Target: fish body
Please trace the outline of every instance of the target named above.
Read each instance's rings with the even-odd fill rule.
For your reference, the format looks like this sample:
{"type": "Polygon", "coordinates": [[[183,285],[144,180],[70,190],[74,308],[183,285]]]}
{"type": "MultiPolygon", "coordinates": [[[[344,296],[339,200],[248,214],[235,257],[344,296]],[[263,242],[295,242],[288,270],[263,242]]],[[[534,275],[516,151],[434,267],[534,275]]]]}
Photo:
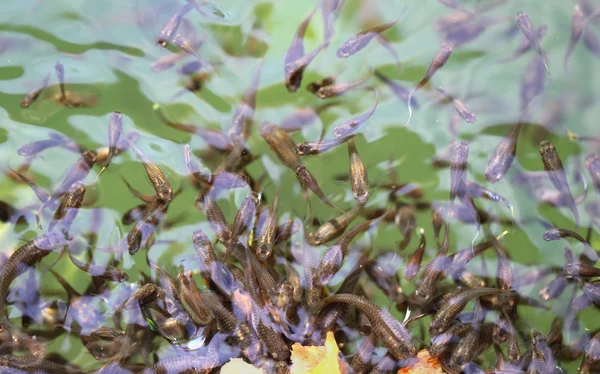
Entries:
{"type": "Polygon", "coordinates": [[[272,205],[267,222],[265,223],[263,231],[261,236],[260,236],[256,250],[256,254],[258,258],[262,261],[266,261],[273,253],[276,237],[278,218],[279,203],[280,199],[279,190],[277,190],[272,205]]]}
{"type": "Polygon", "coordinates": [[[295,144],[289,135],[278,126],[276,124],[269,122],[265,122],[261,128],[261,135],[269,145],[270,147],[275,153],[281,162],[290,169],[295,170],[301,166],[301,160],[295,149],[295,144]]]}
{"type": "Polygon", "coordinates": [[[563,65],[566,72],[568,61],[577,43],[580,39],[583,33],[583,29],[584,27],[583,23],[584,15],[579,5],[575,5],[574,10],[572,16],[572,20],[571,37],[565,55],[563,65]]]}
{"type": "Polygon", "coordinates": [[[251,127],[256,104],[256,93],[258,89],[263,62],[261,62],[254,75],[249,87],[246,92],[241,102],[238,106],[233,116],[231,125],[227,135],[235,142],[245,143],[250,135],[251,127]]]}
{"type": "Polygon", "coordinates": [[[366,112],[349,120],[346,121],[339,125],[335,127],[332,133],[335,138],[342,138],[346,137],[357,130],[367,121],[371,118],[377,108],[378,102],[379,94],[378,90],[375,90],[375,94],[376,98],[375,104],[366,112]]]}
{"type": "Polygon", "coordinates": [[[42,81],[39,87],[36,88],[27,93],[20,101],[20,106],[23,108],[27,108],[36,101],[39,97],[42,91],[47,87],[50,77],[51,73],[48,73],[44,79],[42,81]]]}
{"type": "Polygon", "coordinates": [[[356,135],[352,134],[341,138],[331,139],[326,139],[314,141],[310,141],[299,143],[295,145],[295,152],[300,156],[316,155],[324,153],[342,144],[355,136],[356,135]]]}
{"type": "Polygon", "coordinates": [[[146,157],[136,145],[129,141],[129,146],[133,149],[139,159],[142,163],[150,181],[154,188],[155,189],[156,195],[160,202],[167,205],[172,200],[173,194],[172,188],[161,169],[147,157],[146,157]]]}
{"type": "Polygon", "coordinates": [[[116,153],[119,140],[121,135],[122,129],[122,114],[118,111],[112,113],[109,123],[109,150],[108,155],[105,161],[101,170],[98,174],[97,179],[109,165],[112,159],[116,153]]]}
{"type": "Polygon", "coordinates": [[[316,231],[309,233],[307,240],[311,245],[316,246],[335,239],[341,235],[350,223],[353,220],[357,217],[360,211],[359,206],[350,210],[342,215],[322,224],[316,231]]]}
{"type": "Polygon", "coordinates": [[[326,45],[324,43],[317,47],[307,55],[305,53],[303,41],[309,24],[316,10],[315,9],[302,21],[292,39],[292,42],[286,53],[284,60],[285,86],[289,92],[296,92],[301,84],[304,70],[316,56],[326,45]]]}
{"type": "Polygon", "coordinates": [[[344,42],[338,49],[336,54],[338,58],[347,58],[353,55],[366,47],[373,38],[397,24],[400,20],[398,19],[392,22],[376,26],[372,28],[358,33],[354,35],[344,42]]]}
{"type": "Polygon", "coordinates": [[[511,166],[516,154],[518,136],[522,125],[518,123],[512,127],[506,135],[500,140],[488,162],[484,174],[487,181],[491,183],[496,183],[504,176],[511,166]]]}
{"type": "Polygon", "coordinates": [[[517,23],[519,27],[534,49],[538,54],[543,63],[547,71],[547,55],[545,55],[541,47],[539,38],[537,36],[531,21],[528,16],[525,12],[519,12],[516,17],[517,23]]]}
{"type": "Polygon", "coordinates": [[[559,192],[570,208],[575,218],[577,227],[579,224],[579,215],[575,201],[570,189],[562,163],[558,153],[554,145],[548,141],[542,141],[540,145],[540,154],[546,171],[552,183],[559,192]]]}
{"type": "Polygon", "coordinates": [[[369,185],[366,167],[360,158],[353,139],[352,139],[347,142],[348,146],[349,162],[349,168],[350,184],[353,195],[358,204],[361,205],[365,205],[370,195],[369,190],[369,185]]]}
{"type": "Polygon", "coordinates": [[[322,87],[315,93],[319,98],[324,99],[336,97],[342,95],[348,91],[362,85],[368,81],[371,77],[370,75],[366,77],[355,81],[349,82],[343,82],[337,83],[322,87]]]}

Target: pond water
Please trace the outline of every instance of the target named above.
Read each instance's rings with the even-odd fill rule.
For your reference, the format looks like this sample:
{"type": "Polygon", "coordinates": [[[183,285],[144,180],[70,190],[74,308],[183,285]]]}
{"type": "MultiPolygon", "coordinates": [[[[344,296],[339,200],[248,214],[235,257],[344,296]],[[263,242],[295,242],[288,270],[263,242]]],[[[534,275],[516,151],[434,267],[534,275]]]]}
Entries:
{"type": "MultiPolygon", "coordinates": [[[[137,308],[113,319],[115,308],[144,283],[160,282],[154,263],[178,282],[178,272],[190,270],[201,291],[216,294],[228,310],[235,309],[226,295],[197,272],[202,269],[191,239],[197,229],[206,233],[220,259],[225,253],[203,204],[196,204],[200,182],[193,183],[186,162],[185,144],[190,145],[191,159],[210,175],[224,171],[243,172],[253,181],[238,188],[211,187],[211,194],[230,224],[247,195],[254,190],[264,211],[258,225],[262,227],[279,190],[278,223],[296,220],[292,237],[276,245],[273,257],[265,266],[278,282],[290,278],[288,263],[301,277],[304,290],[298,308],[310,313],[303,253],[313,251],[314,267],[333,242],[310,246],[306,238],[321,224],[358,206],[350,184],[348,146],[344,143],[320,155],[300,158],[337,210],[322,203],[313,192],[304,192],[293,170],[280,160],[261,131],[263,123],[289,124],[298,109],[310,114],[311,121],[289,134],[294,143],[333,138],[338,126],[377,107],[366,122],[354,130],[354,143],[368,173],[369,199],[351,227],[392,208],[395,218],[378,220],[352,241],[342,266],[325,288],[332,295],[359,261],[382,265],[391,259],[412,314],[429,314],[408,326],[417,349],[430,347],[428,327],[439,305],[415,303],[413,294],[425,268],[438,253],[431,211],[441,212],[450,227],[449,255],[499,236],[512,272],[513,296],[532,299],[511,312],[523,356],[530,346],[533,329],[550,338],[562,332],[562,344],[552,342],[552,360],[566,372],[577,372],[584,353],[569,358],[566,350],[577,340],[588,341],[600,328],[597,307],[582,291],[595,277],[564,276],[565,247],[574,253],[574,263],[585,262],[586,245],[600,249],[593,175],[587,170],[586,156],[598,152],[596,89],[598,82],[600,20],[587,18],[582,24],[583,34],[565,63],[576,8],[584,19],[600,6],[595,0],[501,1],[401,1],[345,0],[333,15],[333,37],[304,70],[301,87],[294,94],[284,84],[284,58],[301,23],[315,10],[303,40],[306,54],[323,45],[326,30],[320,3],[297,1],[226,1],[188,2],[172,0],[91,1],[83,0],[6,2],[0,8],[0,136],[1,200],[19,212],[2,224],[2,252],[7,257],[17,248],[48,231],[53,205],[42,212],[40,232],[34,216],[42,204],[30,186],[10,177],[11,168],[19,170],[52,195],[84,151],[108,146],[110,118],[116,110],[122,114],[122,136],[137,134],[136,147],[163,171],[175,194],[150,243],[144,243],[136,254],[113,255],[105,250],[125,239],[137,223],[123,224],[122,216],[142,203],[125,184],[150,197],[155,193],[141,161],[131,148],[115,156],[100,177],[101,161],[84,177],[85,198],[69,231],[74,240],[68,250],[81,261],[113,265],[126,272],[129,280],[99,285],[64,254],[53,253],[12,283],[5,311],[16,329],[37,337],[46,348],[45,358],[88,373],[116,360],[109,357],[94,359],[81,337],[102,326],[125,330],[126,324],[137,325],[135,339],[143,341],[120,361],[124,370],[136,371],[171,356],[208,356],[213,347],[220,351],[217,368],[232,357],[245,357],[236,343],[218,345],[219,337],[227,336],[214,320],[194,338],[164,339],[153,325],[159,317],[143,318],[137,308]],[[228,134],[234,114],[256,78],[258,83],[249,136],[242,142],[252,155],[251,163],[227,169],[223,164],[233,152],[216,150],[206,134],[228,134]],[[501,180],[493,184],[486,179],[486,167],[498,143],[520,122],[515,160],[501,180]],[[578,226],[565,196],[556,189],[547,172],[540,154],[540,143],[547,139],[557,150],[579,214],[578,226]],[[412,108],[394,93],[382,76],[411,92],[421,80],[445,40],[452,44],[452,53],[423,87],[414,91],[412,108]],[[336,56],[338,48],[357,32],[399,20],[347,59],[336,56]],[[333,98],[322,99],[307,90],[309,84],[333,76],[338,84],[368,78],[365,83],[333,98]],[[521,55],[513,55],[527,41],[516,20],[520,11],[527,14],[534,29],[545,24],[543,38],[534,30],[543,58],[531,46],[521,55]],[[465,174],[450,172],[451,155],[457,142],[469,144],[465,174]],[[422,231],[426,242],[419,275],[407,281],[406,264],[419,245],[422,231]],[[585,245],[573,239],[545,241],[543,234],[552,227],[574,230],[590,243],[585,245]],[[156,43],[166,24],[183,8],[181,21],[165,49],[156,43]],[[51,138],[57,144],[32,157],[23,157],[22,146],[51,138]],[[550,300],[542,300],[543,289],[556,278],[565,279],[566,289],[550,300]],[[451,184],[461,176],[473,188],[459,186],[452,217],[447,214],[451,184]],[[86,299],[86,308],[77,307],[53,271],[86,299]],[[506,200],[512,207],[477,196],[477,185],[506,200]],[[22,105],[23,96],[39,88],[48,76],[48,84],[28,107],[22,105]],[[482,226],[479,232],[473,220],[466,189],[474,199],[482,226]],[[67,100],[62,100],[56,65],[63,66],[67,100]],[[196,135],[165,122],[191,124],[202,129],[196,135]],[[49,323],[38,310],[57,310],[59,317],[49,323]],[[459,117],[454,107],[463,103],[474,116],[459,117]],[[70,323],[77,313],[93,318],[91,323],[70,323]],[[408,239],[399,226],[408,219],[408,239]],[[410,185],[391,196],[392,186],[410,185]],[[551,334],[552,322],[562,324],[551,334]],[[441,3],[457,4],[458,11],[441,3]]],[[[355,355],[364,323],[352,311],[336,324],[336,339],[349,363],[355,355]]],[[[395,304],[363,271],[355,291],[391,313],[399,322],[405,318],[407,302],[395,304]]],[[[480,277],[488,287],[496,287],[497,254],[493,247],[466,264],[467,271],[480,277]]],[[[468,314],[478,303],[470,301],[460,319],[470,327],[498,323],[502,308],[483,305],[483,315],[468,314]]],[[[432,294],[436,298],[457,288],[462,280],[453,278],[447,273],[432,294]]],[[[497,357],[491,346],[475,356],[483,370],[493,368],[497,357]]],[[[322,345],[308,337],[289,336],[283,342],[322,345]]],[[[256,246],[263,232],[243,235],[240,242],[256,246]]],[[[371,363],[379,363],[387,350],[380,342],[371,363]]],[[[15,349],[15,356],[31,354],[15,349]]]]}

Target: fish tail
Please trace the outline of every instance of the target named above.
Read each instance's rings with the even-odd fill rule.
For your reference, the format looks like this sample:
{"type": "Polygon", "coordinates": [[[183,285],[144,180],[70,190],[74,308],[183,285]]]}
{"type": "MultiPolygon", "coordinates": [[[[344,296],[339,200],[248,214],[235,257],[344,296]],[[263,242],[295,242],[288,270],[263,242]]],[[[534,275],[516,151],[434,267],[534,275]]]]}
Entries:
{"type": "Polygon", "coordinates": [[[412,108],[411,101],[412,103],[412,98],[416,90],[416,88],[413,88],[409,94],[408,96],[407,103],[409,115],[407,122],[405,126],[407,128],[412,118],[412,112],[413,114],[412,108]]]}
{"type": "Polygon", "coordinates": [[[95,179],[94,180],[94,184],[96,184],[101,174],[106,170],[108,165],[106,164],[105,164],[97,175],[95,179]]]}

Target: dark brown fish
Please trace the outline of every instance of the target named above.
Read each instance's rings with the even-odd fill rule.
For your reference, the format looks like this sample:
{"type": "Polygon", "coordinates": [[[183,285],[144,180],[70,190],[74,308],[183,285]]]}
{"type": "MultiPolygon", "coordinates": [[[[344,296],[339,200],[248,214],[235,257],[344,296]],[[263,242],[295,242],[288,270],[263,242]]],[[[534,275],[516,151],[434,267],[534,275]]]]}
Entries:
{"type": "Polygon", "coordinates": [[[348,144],[349,164],[349,168],[350,184],[353,195],[358,204],[361,205],[365,205],[370,195],[369,190],[369,186],[366,167],[360,158],[353,139],[351,139],[346,143],[348,144]]]}
{"type": "Polygon", "coordinates": [[[583,32],[583,23],[584,15],[579,6],[580,5],[575,5],[572,17],[572,21],[571,36],[565,55],[564,60],[564,70],[567,71],[567,66],[569,58],[571,54],[577,43],[581,37],[583,32]]]}
{"type": "Polygon", "coordinates": [[[267,220],[265,223],[256,248],[256,254],[259,260],[265,261],[273,254],[276,237],[276,232],[278,224],[278,216],[280,196],[279,191],[277,189],[267,220]]]}
{"type": "Polygon", "coordinates": [[[247,229],[252,228],[252,223],[254,219],[259,202],[258,198],[254,192],[248,194],[242,203],[235,217],[234,222],[231,229],[231,244],[236,245],[239,239],[239,238],[247,229]]]}
{"type": "Polygon", "coordinates": [[[470,300],[484,296],[500,294],[505,291],[495,288],[491,288],[481,287],[483,288],[469,289],[459,291],[445,299],[437,312],[434,316],[429,327],[429,331],[431,335],[436,335],[441,333],[451,325],[454,319],[464,308],[470,300]]]}
{"type": "Polygon", "coordinates": [[[79,269],[84,271],[94,277],[99,277],[99,278],[115,282],[124,282],[128,280],[128,276],[126,272],[118,268],[111,266],[105,265],[87,264],[82,262],[77,259],[69,252],[69,256],[73,264],[79,269]]]}
{"type": "Polygon", "coordinates": [[[589,265],[581,264],[566,264],[564,271],[568,276],[575,278],[591,278],[600,276],[600,269],[589,265]]]}
{"type": "Polygon", "coordinates": [[[245,144],[250,134],[253,117],[256,105],[256,94],[257,92],[264,60],[260,62],[260,63],[245,94],[237,108],[233,116],[230,128],[228,132],[229,137],[235,142],[245,144]]]}
{"type": "Polygon", "coordinates": [[[437,71],[442,67],[443,67],[448,60],[452,52],[453,48],[451,44],[445,42],[441,44],[440,48],[434,57],[421,81],[417,85],[410,93],[407,100],[408,105],[409,117],[407,121],[406,126],[409,124],[412,117],[412,108],[411,104],[413,95],[420,89],[425,86],[437,71]]]}
{"type": "Polygon", "coordinates": [[[489,160],[485,170],[485,177],[488,182],[495,183],[499,181],[504,176],[511,166],[516,154],[518,137],[521,127],[521,123],[518,123],[512,127],[504,137],[500,141],[496,147],[493,154],[489,160]]]}
{"type": "Polygon", "coordinates": [[[75,218],[82,203],[86,190],[82,182],[76,182],[71,187],[69,191],[63,198],[62,202],[57,209],[53,218],[48,227],[48,232],[56,231],[60,231],[65,237],[69,237],[69,230],[72,223],[75,218]]]}
{"type": "Polygon", "coordinates": [[[204,232],[200,230],[197,230],[193,232],[192,240],[194,247],[200,266],[200,272],[203,277],[209,279],[213,268],[213,265],[217,260],[213,247],[210,241],[204,232]]]}
{"type": "Polygon", "coordinates": [[[394,218],[394,223],[399,229],[403,237],[402,241],[400,243],[400,250],[404,250],[408,245],[411,241],[413,232],[416,227],[416,219],[414,209],[412,206],[404,205],[406,206],[400,206],[397,211],[394,218]]]}
{"type": "Polygon", "coordinates": [[[389,29],[394,26],[399,22],[402,17],[392,22],[376,26],[370,29],[362,31],[354,35],[344,42],[338,49],[336,53],[338,58],[347,58],[353,55],[366,47],[370,41],[378,35],[389,29]]]}
{"type": "Polygon", "coordinates": [[[444,225],[445,229],[445,233],[443,242],[437,254],[425,268],[421,275],[417,284],[417,288],[414,295],[415,296],[415,300],[418,304],[423,305],[428,302],[433,295],[441,278],[445,271],[450,259],[448,258],[449,242],[449,226],[446,222],[444,225]]]}
{"type": "Polygon", "coordinates": [[[379,96],[379,91],[374,89],[375,93],[375,104],[366,112],[360,115],[350,119],[335,127],[332,133],[335,138],[342,138],[346,137],[351,134],[357,130],[367,121],[371,118],[377,108],[379,96]]]}
{"type": "Polygon", "coordinates": [[[322,224],[317,230],[308,234],[307,240],[311,245],[316,246],[335,239],[341,235],[352,221],[357,217],[360,212],[361,207],[355,207],[342,215],[322,224]]]}
{"type": "Polygon", "coordinates": [[[295,170],[296,176],[300,184],[305,187],[311,190],[324,204],[337,210],[343,212],[343,211],[334,205],[326,196],[323,192],[318,183],[310,171],[304,166],[300,164],[295,170]]]}
{"type": "Polygon", "coordinates": [[[421,228],[420,230],[421,234],[420,242],[414,253],[412,254],[407,263],[405,273],[405,278],[408,280],[415,278],[418,273],[420,269],[422,260],[424,253],[426,245],[425,231],[421,228]]]}
{"type": "Polygon", "coordinates": [[[269,145],[270,147],[275,153],[281,162],[290,169],[295,170],[301,165],[301,160],[295,149],[295,144],[289,135],[278,126],[271,122],[265,122],[262,126],[260,131],[261,135],[269,145]]]}
{"type": "Polygon", "coordinates": [[[295,152],[300,156],[304,156],[321,154],[326,152],[342,144],[355,136],[355,134],[352,134],[345,137],[334,139],[326,139],[314,141],[303,142],[295,145],[295,152]]]}
{"type": "Polygon", "coordinates": [[[289,92],[296,92],[300,86],[303,76],[304,70],[323,48],[327,47],[328,41],[327,41],[316,47],[313,51],[308,54],[305,54],[303,42],[306,31],[311,20],[316,10],[315,9],[303,20],[293,37],[292,42],[286,53],[284,61],[285,83],[286,87],[289,92]]]}
{"type": "Polygon", "coordinates": [[[23,108],[27,108],[33,103],[37,100],[43,90],[47,87],[50,77],[51,73],[48,73],[41,83],[40,86],[27,93],[20,101],[20,106],[23,108]]]}
{"type": "Polygon", "coordinates": [[[109,150],[108,155],[101,170],[100,171],[97,176],[96,179],[100,176],[109,165],[112,159],[116,153],[119,140],[121,135],[122,129],[122,114],[116,110],[111,116],[109,123],[109,150]]]}
{"type": "Polygon", "coordinates": [[[162,170],[141,152],[141,150],[133,143],[129,141],[129,145],[134,151],[145,169],[149,179],[155,190],[157,198],[164,204],[169,204],[173,196],[173,191],[162,170]]]}
{"type": "Polygon", "coordinates": [[[554,145],[548,141],[542,141],[540,145],[540,153],[546,171],[552,183],[559,192],[570,208],[575,218],[577,227],[579,224],[579,215],[575,201],[569,187],[561,160],[554,145]]]}
{"type": "Polygon", "coordinates": [[[45,373],[56,374],[60,373],[71,374],[79,374],[83,373],[71,364],[67,365],[60,364],[52,361],[36,357],[3,355],[0,358],[0,367],[7,369],[6,373],[12,373],[16,372],[21,373],[45,373]]]}
{"type": "Polygon", "coordinates": [[[353,306],[366,316],[372,326],[372,330],[382,343],[396,359],[401,360],[411,357],[413,357],[417,354],[417,350],[412,343],[410,335],[405,327],[399,322],[388,312],[363,297],[351,294],[335,294],[324,299],[315,309],[319,310],[321,308],[332,303],[344,303],[353,306]]]}
{"type": "Polygon", "coordinates": [[[371,75],[366,77],[355,81],[349,82],[345,82],[337,83],[322,87],[315,93],[319,98],[324,99],[336,97],[342,95],[348,91],[362,85],[368,81],[371,77],[371,75]]]}
{"type": "Polygon", "coordinates": [[[516,17],[517,22],[519,27],[534,49],[537,52],[545,67],[546,71],[548,71],[547,61],[548,57],[543,51],[541,47],[539,38],[538,38],[531,22],[528,16],[525,12],[519,12],[516,17]]]}
{"type": "MultiPolygon", "coordinates": [[[[408,102],[409,91],[395,82],[383,75],[379,71],[375,70],[374,75],[391,89],[395,96],[406,103],[408,102]]],[[[412,98],[412,107],[418,110],[419,105],[415,98],[412,98]]]]}
{"type": "Polygon", "coordinates": [[[222,210],[215,200],[208,194],[204,199],[204,211],[211,227],[217,238],[220,242],[225,244],[230,243],[231,235],[231,230],[230,226],[226,220],[222,210]]]}

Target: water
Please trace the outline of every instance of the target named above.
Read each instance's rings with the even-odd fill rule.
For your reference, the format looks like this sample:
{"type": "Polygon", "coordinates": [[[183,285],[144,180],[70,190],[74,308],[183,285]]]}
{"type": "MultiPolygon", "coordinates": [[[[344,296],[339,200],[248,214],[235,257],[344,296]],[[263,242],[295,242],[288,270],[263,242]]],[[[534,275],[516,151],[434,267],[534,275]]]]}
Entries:
{"type": "MultiPolygon", "coordinates": [[[[165,172],[174,190],[182,189],[167,211],[168,229],[161,230],[147,256],[175,277],[179,268],[198,269],[190,239],[193,231],[200,228],[215,239],[203,212],[190,207],[197,194],[186,175],[183,146],[187,144],[213,170],[221,163],[200,137],[172,129],[161,122],[151,107],[158,103],[170,120],[227,132],[234,110],[245,92],[263,55],[264,61],[252,132],[247,146],[258,158],[246,170],[261,183],[266,200],[270,202],[277,187],[281,192],[280,215],[304,218],[308,210],[295,176],[282,165],[259,134],[258,128],[263,121],[280,122],[298,108],[315,107],[324,102],[305,90],[307,83],[337,74],[339,82],[360,79],[376,69],[409,89],[421,79],[440,44],[439,34],[432,27],[434,20],[452,11],[437,2],[399,1],[347,0],[335,23],[336,34],[329,47],[310,64],[298,94],[288,93],[283,84],[283,57],[299,23],[316,5],[309,2],[243,1],[208,2],[204,15],[191,10],[181,30],[205,41],[197,53],[210,62],[217,62],[196,94],[185,90],[186,79],[177,68],[194,59],[191,55],[164,72],[153,72],[151,63],[170,52],[155,45],[155,38],[178,4],[173,1],[49,1],[39,0],[4,3],[0,18],[0,154],[4,168],[19,166],[24,159],[15,152],[23,144],[47,138],[50,131],[72,138],[86,150],[107,145],[108,118],[116,110],[123,112],[124,132],[138,131],[138,147],[165,172]],[[21,108],[18,101],[52,70],[56,61],[64,63],[67,90],[94,98],[96,105],[86,108],[66,108],[51,99],[59,90],[52,72],[49,87],[30,108],[21,108]],[[408,11],[400,23],[384,33],[402,62],[396,67],[393,56],[373,40],[366,49],[345,60],[334,57],[338,46],[357,31],[398,18],[405,5],[408,11]]],[[[491,25],[473,41],[456,47],[447,63],[430,82],[460,98],[478,117],[473,125],[462,121],[451,131],[452,104],[436,104],[428,87],[414,95],[421,105],[406,128],[408,108],[374,77],[367,83],[380,89],[380,102],[375,114],[361,129],[355,144],[367,168],[372,191],[367,207],[387,205],[387,192],[373,187],[391,182],[386,169],[391,159],[399,183],[417,183],[423,190],[422,202],[447,201],[450,182],[449,169],[432,167],[432,158],[456,139],[469,142],[468,179],[482,184],[512,202],[517,222],[539,217],[559,227],[574,229],[574,222],[568,208],[553,208],[534,200],[529,189],[512,182],[517,172],[544,170],[538,151],[540,140],[547,139],[557,146],[574,193],[579,196],[583,187],[572,178],[575,170],[583,171],[584,155],[597,151],[594,143],[570,142],[566,132],[595,136],[595,121],[600,113],[595,101],[597,58],[579,42],[570,59],[568,73],[561,68],[570,35],[572,1],[509,1],[482,16],[491,25]],[[520,115],[520,86],[524,69],[535,55],[531,51],[512,62],[497,63],[512,53],[523,38],[518,29],[511,38],[504,35],[517,24],[513,18],[520,10],[528,13],[535,27],[546,23],[549,32],[541,44],[549,58],[550,74],[543,93],[531,102],[528,123],[520,135],[516,161],[500,183],[487,184],[483,172],[493,148],[520,115]],[[559,104],[562,117],[554,123],[547,117],[559,104]]],[[[74,232],[88,232],[93,211],[101,210],[102,218],[98,230],[98,246],[115,244],[132,228],[121,224],[121,215],[140,203],[127,189],[121,178],[146,194],[153,190],[133,152],[127,152],[115,158],[96,184],[97,166],[85,180],[91,205],[83,208],[74,224],[74,232]]],[[[490,229],[497,235],[509,229],[503,242],[510,255],[516,277],[540,266],[564,266],[563,241],[543,242],[545,227],[532,222],[510,226],[494,223],[490,229]]],[[[355,205],[347,182],[338,180],[349,172],[345,145],[323,155],[303,158],[304,165],[314,174],[328,198],[346,211],[355,205]]],[[[333,100],[337,104],[322,112],[315,124],[292,136],[296,142],[330,136],[334,126],[371,108],[375,99],[370,91],[355,90],[333,100]]],[[[31,172],[38,184],[49,192],[58,185],[78,154],[54,147],[32,161],[31,172]]],[[[523,324],[547,334],[553,317],[565,314],[571,294],[570,287],[559,299],[548,302],[549,312],[525,307],[519,313],[523,324]]],[[[90,359],[76,336],[61,335],[48,347],[85,371],[102,365],[90,359]]],[[[352,248],[370,247],[371,255],[395,248],[402,235],[391,224],[358,238],[352,248]]],[[[27,186],[3,177],[0,199],[20,208],[37,208],[37,198],[27,186]]],[[[7,253],[37,235],[34,220],[26,225],[2,226],[2,250],[7,253]]],[[[125,255],[120,267],[127,271],[131,282],[139,282],[149,272],[144,249],[135,256],[125,255]]],[[[53,268],[83,293],[91,278],[73,266],[65,256],[53,268]]],[[[451,252],[470,246],[476,227],[452,220],[451,252]]],[[[41,294],[64,299],[64,292],[44,266],[38,268],[41,294]]],[[[230,222],[249,189],[238,189],[218,200],[230,222]]],[[[319,11],[309,25],[304,50],[310,51],[321,43],[324,28],[319,11]]],[[[428,244],[424,265],[435,253],[429,210],[417,211],[417,226],[426,229],[428,244]]],[[[312,214],[323,222],[339,214],[311,197],[312,214]]],[[[477,206],[490,214],[510,219],[510,212],[497,204],[477,199],[477,206]]],[[[597,312],[590,309],[577,315],[583,329],[595,330],[597,312]]],[[[387,297],[366,281],[365,292],[380,305],[387,305],[387,297]]],[[[524,296],[536,297],[547,281],[519,291],[524,296]]],[[[582,236],[592,221],[580,204],[582,236]]],[[[486,268],[494,279],[495,255],[486,253],[486,268]]],[[[419,242],[416,234],[401,256],[406,260],[419,242]]],[[[495,361],[491,348],[484,357],[484,369],[495,361]]],[[[472,272],[484,273],[480,260],[470,263],[472,272]]],[[[579,360],[563,363],[568,372],[574,372],[579,360]]],[[[156,338],[157,350],[165,350],[169,344],[156,338]]],[[[406,292],[412,292],[415,282],[402,282],[406,292]]],[[[107,256],[96,251],[95,261],[106,261],[107,256]]],[[[598,26],[592,23],[586,32],[598,33],[598,26]]],[[[573,243],[570,247],[579,255],[582,245],[573,243]]],[[[490,2],[464,1],[466,7],[490,2]]],[[[582,330],[564,337],[572,342],[582,330]]],[[[110,318],[110,307],[102,306],[104,316],[110,318]]],[[[400,321],[405,313],[391,310],[400,321]]],[[[585,204],[597,197],[591,190],[585,204]]],[[[595,233],[591,235],[593,247],[598,245],[595,233]]],[[[344,278],[338,275],[331,284],[338,284],[344,278]]],[[[130,287],[120,283],[115,289],[130,287]]],[[[18,278],[13,287],[25,281],[18,278]]]]}

